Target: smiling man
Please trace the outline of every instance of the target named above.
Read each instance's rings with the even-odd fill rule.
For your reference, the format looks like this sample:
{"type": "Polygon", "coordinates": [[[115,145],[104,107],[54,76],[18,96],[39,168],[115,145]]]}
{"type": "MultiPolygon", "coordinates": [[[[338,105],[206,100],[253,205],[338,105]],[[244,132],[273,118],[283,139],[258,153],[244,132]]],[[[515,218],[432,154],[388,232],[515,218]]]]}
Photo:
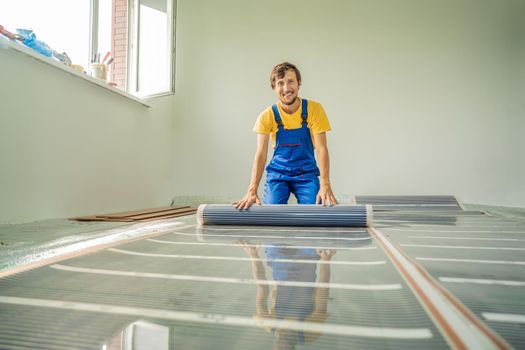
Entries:
{"type": "Polygon", "coordinates": [[[271,86],[278,99],[278,103],[265,109],[259,116],[253,129],[257,134],[257,148],[253,164],[251,179],[247,193],[242,199],[234,203],[237,209],[248,209],[253,203],[261,204],[258,194],[258,188],[266,163],[269,139],[272,138],[274,149],[273,157],[266,168],[267,174],[263,200],[265,204],[287,204],[291,192],[295,195],[299,204],[315,204],[332,205],[337,203],[332,190],[329,177],[329,154],[327,144],[326,132],[331,129],[326,113],[320,103],[302,98],[298,95],[301,84],[301,75],[296,66],[287,62],[275,66],[272,71],[270,77],[271,86]]]}

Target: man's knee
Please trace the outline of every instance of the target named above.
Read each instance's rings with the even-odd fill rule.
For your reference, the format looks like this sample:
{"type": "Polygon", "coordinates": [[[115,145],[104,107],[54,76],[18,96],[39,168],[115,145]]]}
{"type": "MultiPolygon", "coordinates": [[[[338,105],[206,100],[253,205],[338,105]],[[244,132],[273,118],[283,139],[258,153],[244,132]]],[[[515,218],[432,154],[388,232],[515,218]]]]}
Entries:
{"type": "Polygon", "coordinates": [[[308,181],[301,181],[296,183],[294,194],[296,196],[298,204],[315,204],[317,195],[319,191],[319,178],[314,178],[308,181]]]}
{"type": "Polygon", "coordinates": [[[297,199],[297,203],[300,204],[315,204],[316,202],[317,192],[313,193],[301,194],[297,194],[297,192],[295,195],[297,199]]]}
{"type": "Polygon", "coordinates": [[[288,185],[286,182],[271,180],[272,181],[267,181],[265,187],[265,191],[263,201],[264,204],[287,204],[290,194],[290,190],[288,185]]]}

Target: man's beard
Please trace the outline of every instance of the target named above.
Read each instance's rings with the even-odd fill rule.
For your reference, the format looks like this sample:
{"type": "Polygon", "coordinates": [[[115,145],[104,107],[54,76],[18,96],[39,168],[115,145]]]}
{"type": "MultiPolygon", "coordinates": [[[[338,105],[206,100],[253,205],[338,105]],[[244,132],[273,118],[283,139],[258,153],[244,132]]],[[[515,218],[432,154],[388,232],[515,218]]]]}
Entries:
{"type": "Polygon", "coordinates": [[[281,100],[281,102],[285,105],[289,106],[294,104],[296,102],[297,98],[298,97],[294,98],[291,102],[287,102],[286,100],[281,100]]]}

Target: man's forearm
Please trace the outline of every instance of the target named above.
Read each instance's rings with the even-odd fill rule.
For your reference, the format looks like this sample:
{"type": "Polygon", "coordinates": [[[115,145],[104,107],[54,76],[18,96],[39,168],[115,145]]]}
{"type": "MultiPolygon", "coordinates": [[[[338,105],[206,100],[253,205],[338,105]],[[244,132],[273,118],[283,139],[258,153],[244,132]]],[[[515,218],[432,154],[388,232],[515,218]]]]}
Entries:
{"type": "Polygon", "coordinates": [[[261,153],[257,153],[255,156],[252,169],[252,173],[250,183],[248,189],[249,192],[257,193],[258,187],[264,171],[264,167],[266,163],[266,158],[267,158],[266,154],[261,153]]]}
{"type": "Polygon", "coordinates": [[[322,147],[322,148],[317,149],[318,164],[320,172],[320,184],[323,185],[330,185],[330,176],[329,171],[330,165],[328,149],[326,147],[322,147]]]}
{"type": "MultiPolygon", "coordinates": [[[[316,289],[315,300],[315,312],[322,314],[326,313],[327,308],[327,304],[329,296],[329,288],[323,288],[319,287],[316,289]]],[[[330,267],[329,262],[320,264],[320,274],[319,283],[324,283],[326,284],[330,282],[330,267]]]]}
{"type": "MultiPolygon", "coordinates": [[[[260,317],[266,317],[268,312],[267,311],[267,305],[266,307],[268,293],[269,293],[268,285],[260,283],[256,287],[256,314],[260,317]]],[[[257,281],[261,281],[266,280],[266,275],[264,266],[262,262],[257,255],[252,261],[252,268],[253,278],[257,281]]]]}
{"type": "Polygon", "coordinates": [[[264,266],[262,262],[259,257],[257,257],[252,260],[252,268],[253,278],[256,280],[266,280],[266,274],[264,266]]]}

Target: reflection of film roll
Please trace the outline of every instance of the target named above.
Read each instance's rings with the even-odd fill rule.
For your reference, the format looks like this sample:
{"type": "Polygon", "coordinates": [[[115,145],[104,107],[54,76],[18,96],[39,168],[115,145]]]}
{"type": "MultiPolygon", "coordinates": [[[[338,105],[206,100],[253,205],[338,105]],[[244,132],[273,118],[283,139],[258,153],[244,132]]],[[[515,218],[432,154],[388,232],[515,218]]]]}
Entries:
{"type": "Polygon", "coordinates": [[[336,205],[332,206],[310,205],[253,205],[247,210],[239,210],[230,204],[204,204],[199,206],[197,213],[197,220],[200,225],[245,225],[268,226],[299,226],[322,227],[368,227],[372,226],[372,206],[368,205],[336,205]]]}
{"type": "Polygon", "coordinates": [[[198,241],[202,241],[239,246],[245,243],[249,245],[266,246],[280,246],[294,248],[301,248],[309,247],[319,249],[348,249],[368,246],[372,244],[372,239],[366,228],[360,227],[324,227],[282,226],[278,227],[274,226],[242,226],[220,225],[197,225],[195,228],[195,236],[198,241]]]}
{"type": "Polygon", "coordinates": [[[90,75],[94,78],[105,81],[107,80],[107,66],[103,64],[93,63],[90,66],[90,75]]]}

